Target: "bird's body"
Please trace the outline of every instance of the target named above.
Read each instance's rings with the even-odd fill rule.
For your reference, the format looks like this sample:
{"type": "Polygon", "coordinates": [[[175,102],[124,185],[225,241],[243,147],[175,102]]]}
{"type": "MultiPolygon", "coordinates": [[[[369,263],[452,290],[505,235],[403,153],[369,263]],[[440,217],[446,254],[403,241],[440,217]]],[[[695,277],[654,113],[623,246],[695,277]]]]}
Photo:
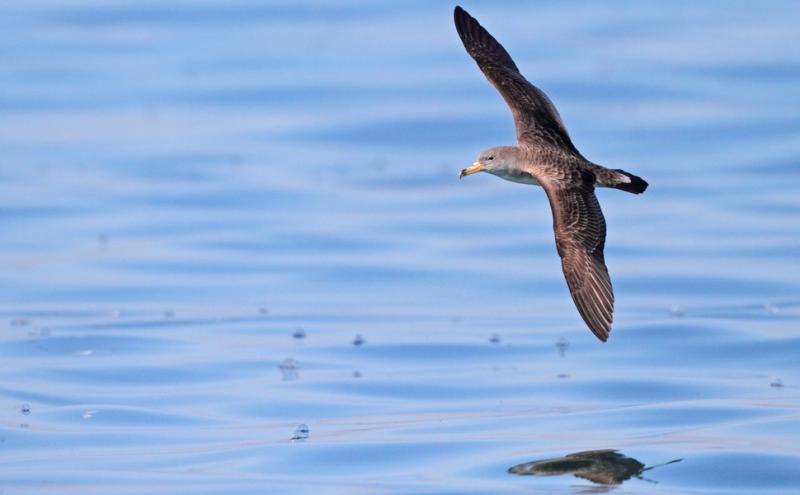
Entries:
{"type": "Polygon", "coordinates": [[[582,156],[574,146],[564,124],[555,107],[546,95],[523,77],[508,53],[479,23],[460,7],[456,7],[454,17],[457,30],[465,47],[490,82],[495,86],[510,108],[516,124],[517,144],[486,149],[473,165],[461,171],[461,177],[478,172],[487,172],[513,182],[543,187],[551,204],[557,250],[562,260],[562,267],[571,295],[582,317],[594,334],[602,341],[607,341],[613,317],[614,296],[603,253],[606,234],[606,225],[594,191],[595,187],[608,187],[639,194],[647,188],[647,183],[639,177],[619,169],[609,169],[591,162],[582,156]]]}

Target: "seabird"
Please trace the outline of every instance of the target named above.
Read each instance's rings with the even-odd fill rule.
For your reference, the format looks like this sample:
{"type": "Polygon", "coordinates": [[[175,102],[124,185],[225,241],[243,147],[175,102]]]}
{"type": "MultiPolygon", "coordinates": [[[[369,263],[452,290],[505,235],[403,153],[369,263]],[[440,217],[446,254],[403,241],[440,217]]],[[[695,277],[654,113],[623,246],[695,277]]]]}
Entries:
{"type": "Polygon", "coordinates": [[[508,53],[498,41],[461,7],[456,7],[454,13],[455,26],[467,51],[487,78],[499,92],[510,108],[515,121],[517,145],[490,148],[482,152],[474,163],[460,172],[460,178],[479,172],[487,172],[510,181],[543,187],[551,205],[556,246],[570,293],[581,316],[592,332],[604,343],[608,338],[613,318],[614,295],[603,254],[607,225],[594,192],[595,187],[609,187],[636,194],[643,193],[649,184],[641,178],[622,170],[603,167],[584,158],[574,145],[557,110],[545,93],[525,79],[508,53]]]}

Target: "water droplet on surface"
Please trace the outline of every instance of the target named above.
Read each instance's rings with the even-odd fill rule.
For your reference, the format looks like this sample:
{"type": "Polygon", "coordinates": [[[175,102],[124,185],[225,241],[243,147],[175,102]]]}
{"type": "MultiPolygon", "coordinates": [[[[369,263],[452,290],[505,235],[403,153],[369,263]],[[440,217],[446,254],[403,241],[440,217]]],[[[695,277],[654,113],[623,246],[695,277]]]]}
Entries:
{"type": "Polygon", "coordinates": [[[295,360],[291,358],[286,359],[280,363],[279,367],[282,369],[298,369],[299,367],[299,363],[295,360]]]}
{"type": "Polygon", "coordinates": [[[561,337],[555,344],[559,354],[561,358],[565,357],[566,351],[569,346],[569,343],[565,338],[561,337]]]}
{"type": "Polygon", "coordinates": [[[282,379],[288,381],[296,379],[299,377],[298,371],[300,367],[299,363],[295,359],[289,358],[283,361],[279,364],[279,368],[282,374],[282,379]]]}
{"type": "Polygon", "coordinates": [[[292,333],[292,337],[295,339],[302,339],[306,337],[306,335],[305,330],[301,327],[296,327],[292,333]]]}
{"type": "Polygon", "coordinates": [[[82,418],[86,420],[92,419],[95,415],[97,411],[93,410],[89,410],[82,413],[82,418]]]}
{"type": "Polygon", "coordinates": [[[354,339],[352,343],[353,345],[358,347],[362,345],[366,342],[364,338],[359,334],[357,334],[354,338],[354,339]]]}
{"type": "Polygon", "coordinates": [[[297,427],[291,439],[293,441],[299,441],[307,439],[309,436],[309,427],[305,424],[301,424],[297,426],[297,427]]]}
{"type": "Polygon", "coordinates": [[[29,404],[25,403],[21,405],[20,410],[21,413],[26,416],[30,414],[31,412],[31,408],[29,404]]]}

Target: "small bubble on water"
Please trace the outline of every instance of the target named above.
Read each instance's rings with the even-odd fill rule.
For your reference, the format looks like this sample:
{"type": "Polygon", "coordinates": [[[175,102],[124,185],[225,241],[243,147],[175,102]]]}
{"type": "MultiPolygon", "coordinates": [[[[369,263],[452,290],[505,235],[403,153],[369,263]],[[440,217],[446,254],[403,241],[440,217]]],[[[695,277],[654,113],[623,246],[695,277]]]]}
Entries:
{"type": "Polygon", "coordinates": [[[306,337],[306,333],[304,329],[301,327],[296,327],[293,331],[291,336],[295,339],[302,339],[306,337]]]}
{"type": "Polygon", "coordinates": [[[770,383],[770,386],[773,388],[781,388],[784,386],[782,380],[779,378],[774,380],[770,383]]]}
{"type": "Polygon", "coordinates": [[[297,379],[299,375],[298,371],[300,367],[299,363],[295,360],[291,358],[287,358],[279,364],[279,368],[282,374],[282,379],[287,381],[297,379]]]}
{"type": "Polygon", "coordinates": [[[30,414],[31,412],[31,408],[29,404],[25,403],[21,405],[20,410],[21,413],[26,416],[30,414]]]}
{"type": "Polygon", "coordinates": [[[500,335],[496,334],[492,334],[489,340],[489,342],[493,344],[497,344],[501,342],[501,338],[500,335]]]}
{"type": "Polygon", "coordinates": [[[301,424],[297,426],[291,439],[293,441],[299,441],[307,439],[309,436],[309,427],[305,424],[301,424]]]}
{"type": "Polygon", "coordinates": [[[27,334],[28,338],[33,339],[47,339],[50,335],[50,330],[47,328],[43,328],[38,330],[29,330],[27,334]]]}
{"type": "Polygon", "coordinates": [[[671,317],[675,318],[679,318],[685,316],[685,312],[681,307],[677,306],[673,306],[671,309],[670,313],[671,317]]]}
{"type": "Polygon", "coordinates": [[[85,420],[93,419],[97,411],[93,410],[89,410],[82,413],[81,417],[85,420]]]}
{"type": "Polygon", "coordinates": [[[565,338],[561,337],[555,344],[557,349],[560,356],[560,357],[564,357],[566,353],[567,348],[569,347],[569,343],[565,338]]]}
{"type": "Polygon", "coordinates": [[[362,346],[366,342],[364,338],[359,334],[357,334],[354,338],[352,344],[357,347],[362,346]]]}
{"type": "Polygon", "coordinates": [[[289,369],[293,370],[299,368],[299,364],[296,360],[291,358],[286,359],[280,363],[279,367],[282,369],[289,369]]]}
{"type": "Polygon", "coordinates": [[[92,349],[82,349],[77,352],[77,355],[84,356],[89,356],[93,355],[95,351],[92,349]]]}

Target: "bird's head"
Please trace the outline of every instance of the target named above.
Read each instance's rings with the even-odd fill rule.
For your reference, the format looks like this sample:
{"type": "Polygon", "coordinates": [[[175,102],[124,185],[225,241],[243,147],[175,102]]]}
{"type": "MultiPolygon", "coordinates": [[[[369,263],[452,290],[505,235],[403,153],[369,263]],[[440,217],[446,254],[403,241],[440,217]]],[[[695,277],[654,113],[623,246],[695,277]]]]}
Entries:
{"type": "Polygon", "coordinates": [[[471,166],[461,170],[460,174],[460,178],[479,172],[487,172],[494,175],[503,176],[513,167],[516,156],[516,147],[510,146],[501,146],[487,149],[480,154],[478,158],[471,166]]]}

